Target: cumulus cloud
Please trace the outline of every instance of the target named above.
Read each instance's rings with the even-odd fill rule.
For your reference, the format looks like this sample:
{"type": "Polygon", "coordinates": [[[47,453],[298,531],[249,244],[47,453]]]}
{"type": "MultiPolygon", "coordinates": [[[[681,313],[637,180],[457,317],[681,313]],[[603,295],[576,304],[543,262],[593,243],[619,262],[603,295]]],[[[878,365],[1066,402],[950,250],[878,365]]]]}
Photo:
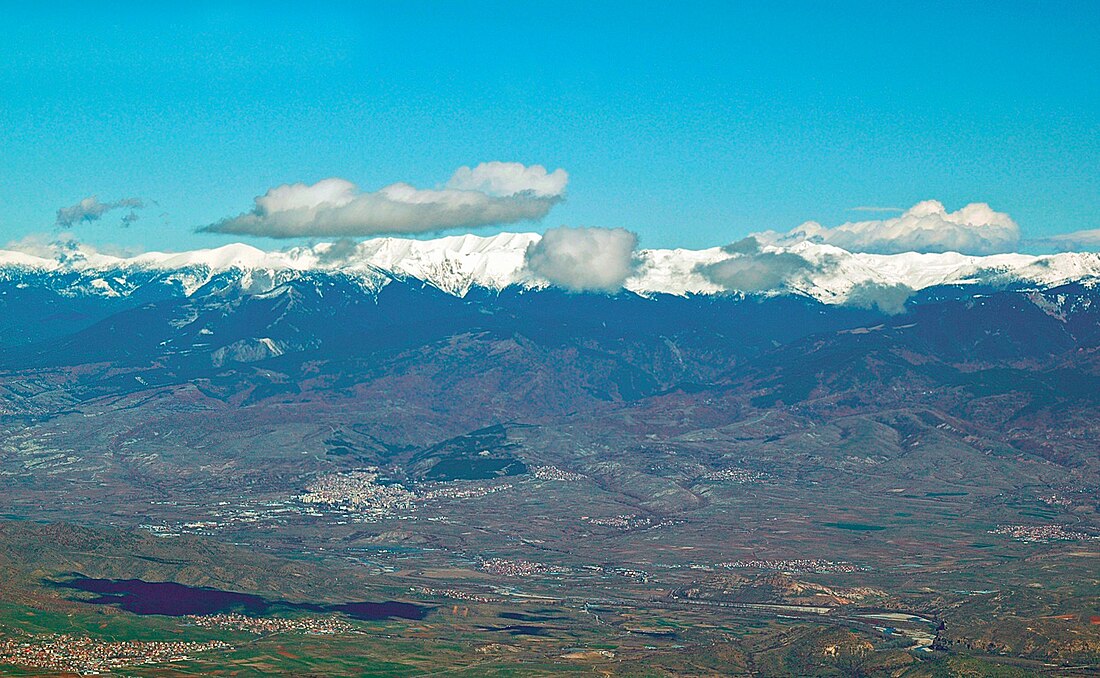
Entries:
{"type": "Polygon", "coordinates": [[[468,191],[477,191],[496,196],[505,196],[528,192],[539,197],[555,197],[563,194],[568,181],[568,174],[561,168],[549,173],[540,165],[526,166],[520,163],[494,161],[480,164],[474,168],[464,166],[458,169],[447,183],[445,188],[468,191]]]}
{"type": "Polygon", "coordinates": [[[716,262],[700,265],[697,270],[705,279],[727,290],[753,293],[779,289],[790,283],[803,280],[818,268],[813,264],[795,253],[760,251],[755,239],[749,238],[722,249],[734,256],[716,262]]]}
{"type": "Polygon", "coordinates": [[[396,183],[373,192],[362,192],[352,182],[339,178],[328,178],[311,185],[300,183],[277,186],[258,198],[252,211],[204,227],[199,231],[280,238],[307,237],[351,237],[390,233],[418,233],[540,220],[563,198],[568,176],[564,170],[549,172],[542,166],[493,162],[458,169],[442,189],[419,189],[405,183],[396,183]]]}
{"type": "Polygon", "coordinates": [[[117,209],[130,208],[129,212],[121,218],[124,225],[128,225],[139,218],[135,210],[144,208],[144,202],[139,198],[126,198],[111,202],[100,202],[97,196],[92,195],[73,205],[61,208],[57,210],[55,225],[60,228],[70,228],[81,223],[96,221],[103,217],[106,213],[117,209]]]}
{"type": "Polygon", "coordinates": [[[1008,214],[995,211],[986,203],[972,203],[954,212],[947,212],[943,204],[933,199],[918,203],[894,218],[846,223],[833,228],[827,228],[816,222],[807,222],[785,234],[770,232],[757,234],[757,238],[769,243],[787,245],[805,241],[817,242],[834,245],[849,251],[891,254],[914,251],[919,252],[958,252],[966,254],[983,255],[1013,251],[1019,243],[1020,235],[1019,227],[1008,214]]]}
{"type": "Polygon", "coordinates": [[[905,304],[914,293],[913,289],[901,283],[891,284],[883,284],[868,281],[856,283],[846,297],[845,305],[866,309],[877,309],[882,312],[891,315],[898,315],[906,312],[905,304]]]}
{"type": "Polygon", "coordinates": [[[341,239],[322,247],[318,247],[313,250],[317,253],[318,263],[324,266],[334,266],[345,263],[357,253],[359,244],[357,241],[350,239],[341,239]]]}
{"type": "Polygon", "coordinates": [[[560,227],[547,230],[541,240],[529,246],[525,255],[525,267],[528,272],[555,285],[574,292],[614,292],[622,288],[625,281],[634,273],[637,264],[635,254],[638,240],[635,233],[622,229],[560,227]]]}

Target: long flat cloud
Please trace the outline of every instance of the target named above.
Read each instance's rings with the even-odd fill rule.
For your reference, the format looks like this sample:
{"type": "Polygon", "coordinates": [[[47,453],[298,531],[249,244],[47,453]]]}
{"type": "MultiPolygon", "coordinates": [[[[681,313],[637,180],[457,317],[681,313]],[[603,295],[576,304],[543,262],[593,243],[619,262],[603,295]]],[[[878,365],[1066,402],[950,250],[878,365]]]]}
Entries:
{"type": "Polygon", "coordinates": [[[1062,252],[1083,251],[1097,251],[1100,247],[1100,229],[1091,229],[1023,241],[1025,246],[1028,250],[1062,252]]]}
{"type": "Polygon", "coordinates": [[[395,183],[373,192],[362,192],[352,182],[339,178],[325,179],[311,185],[299,183],[277,186],[258,198],[252,211],[198,229],[204,232],[284,238],[307,237],[351,237],[375,235],[420,233],[540,220],[563,198],[569,175],[561,169],[550,172],[540,165],[526,166],[519,163],[489,162],[472,168],[460,167],[441,189],[420,189],[405,183],[395,183]]]}
{"type": "Polygon", "coordinates": [[[55,225],[61,228],[68,228],[83,223],[97,221],[109,212],[118,209],[129,208],[130,210],[122,219],[123,225],[128,225],[139,218],[134,210],[144,208],[144,202],[139,198],[126,198],[111,202],[102,202],[94,195],[85,198],[73,205],[57,209],[55,225]]]}
{"type": "Polygon", "coordinates": [[[807,222],[786,233],[766,232],[755,235],[760,241],[770,244],[788,245],[803,241],[831,244],[849,251],[888,254],[907,252],[939,253],[953,251],[965,254],[984,255],[1015,251],[1020,242],[1020,228],[1008,214],[996,211],[984,203],[972,203],[954,212],[948,212],[942,203],[928,199],[915,205],[896,217],[878,220],[849,222],[829,229],[814,221],[807,222]]]}

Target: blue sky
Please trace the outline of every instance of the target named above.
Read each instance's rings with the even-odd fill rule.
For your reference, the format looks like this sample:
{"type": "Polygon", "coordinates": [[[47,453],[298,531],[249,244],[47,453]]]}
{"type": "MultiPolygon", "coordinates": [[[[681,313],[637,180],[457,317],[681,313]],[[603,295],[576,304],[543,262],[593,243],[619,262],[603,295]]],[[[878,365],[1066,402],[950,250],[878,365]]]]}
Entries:
{"type": "MultiPolygon", "coordinates": [[[[1029,238],[1100,226],[1100,2],[1026,3],[552,3],[378,3],[204,4],[177,10],[134,4],[60,3],[6,7],[0,28],[0,243],[53,230],[56,211],[93,194],[105,202],[138,196],[148,205],[130,227],[121,227],[122,209],[72,229],[85,242],[173,250],[216,245],[242,238],[194,230],[253,208],[253,199],[276,185],[341,177],[370,192],[397,181],[431,189],[446,182],[457,167],[510,160],[569,172],[567,196],[540,224],[511,224],[502,230],[528,230],[560,225],[629,228],[645,246],[709,247],[764,229],[787,230],[811,218],[829,226],[866,217],[856,206],[908,207],[930,197],[954,209],[978,200],[1010,214],[1029,238]]],[[[288,242],[246,237],[263,247],[283,247],[288,242]]]]}

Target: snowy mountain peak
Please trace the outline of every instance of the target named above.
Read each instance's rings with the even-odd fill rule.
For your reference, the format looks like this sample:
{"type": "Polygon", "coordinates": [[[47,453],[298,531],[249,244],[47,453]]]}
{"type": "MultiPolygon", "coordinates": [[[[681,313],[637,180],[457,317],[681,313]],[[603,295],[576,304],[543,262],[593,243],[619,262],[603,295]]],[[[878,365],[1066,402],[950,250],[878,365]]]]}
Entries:
{"type": "MultiPolygon", "coordinates": [[[[465,235],[426,240],[389,237],[354,243],[342,241],[268,252],[242,243],[180,253],[149,252],[129,257],[102,253],[86,245],[68,243],[30,249],[0,250],[0,276],[10,279],[24,273],[77,276],[69,282],[79,293],[113,295],[128,294],[127,276],[139,271],[158,274],[162,280],[178,285],[189,296],[220,272],[239,271],[241,288],[258,294],[285,280],[309,271],[340,272],[354,279],[362,278],[366,289],[376,289],[391,277],[418,279],[460,297],[476,286],[498,291],[512,285],[540,288],[549,284],[533,275],[526,266],[526,251],[542,237],[534,233],[503,233],[487,237],[465,235]]],[[[1043,288],[1078,281],[1100,280],[1100,253],[1068,253],[1052,255],[1007,254],[984,256],[908,253],[889,255],[854,253],[829,245],[801,242],[789,246],[765,245],[739,252],[737,248],[681,249],[646,249],[636,252],[637,266],[623,287],[638,294],[712,294],[737,291],[767,295],[794,293],[809,295],[826,303],[844,303],[871,289],[917,290],[946,284],[984,284],[1000,287],[1019,285],[1043,288]]]]}

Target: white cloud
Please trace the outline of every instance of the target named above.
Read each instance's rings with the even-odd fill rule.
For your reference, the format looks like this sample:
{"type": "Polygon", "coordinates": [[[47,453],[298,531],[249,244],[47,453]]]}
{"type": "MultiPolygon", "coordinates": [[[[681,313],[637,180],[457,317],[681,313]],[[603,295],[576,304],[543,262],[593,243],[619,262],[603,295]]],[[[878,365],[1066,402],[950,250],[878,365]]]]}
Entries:
{"type": "Polygon", "coordinates": [[[389,233],[418,233],[540,220],[563,196],[569,175],[562,169],[549,173],[541,166],[494,162],[458,169],[442,189],[419,189],[404,183],[395,183],[374,192],[362,192],[351,182],[338,178],[325,179],[311,185],[301,183],[277,186],[256,199],[253,211],[206,226],[200,231],[281,238],[304,237],[350,237],[389,233]]]}
{"type": "Polygon", "coordinates": [[[847,295],[844,305],[867,309],[876,309],[889,315],[898,315],[906,312],[905,303],[914,295],[914,290],[908,286],[900,283],[877,283],[870,281],[856,283],[847,295]]]}
{"type": "Polygon", "coordinates": [[[125,198],[117,201],[104,203],[99,201],[98,197],[93,195],[85,198],[73,205],[61,208],[57,210],[55,225],[60,228],[70,228],[79,224],[98,220],[106,213],[116,209],[130,208],[130,212],[122,217],[123,225],[128,225],[139,218],[134,210],[145,207],[143,201],[138,198],[125,198]]]}
{"type": "Polygon", "coordinates": [[[347,180],[336,178],[328,178],[311,185],[300,183],[283,185],[270,189],[266,194],[255,199],[257,211],[267,214],[297,210],[307,210],[322,207],[343,207],[355,199],[357,192],[356,186],[347,180]]]}
{"type": "Polygon", "coordinates": [[[549,173],[540,165],[525,166],[520,163],[511,163],[495,161],[480,164],[474,168],[464,166],[458,169],[447,183],[446,188],[458,190],[477,191],[496,196],[506,196],[527,192],[540,197],[557,197],[563,194],[568,181],[568,175],[562,168],[549,173]]]}
{"type": "Polygon", "coordinates": [[[525,255],[525,267],[530,273],[555,285],[574,292],[596,291],[617,292],[636,269],[635,250],[638,242],[637,235],[624,229],[558,227],[547,230],[540,241],[529,246],[525,255]]]}
{"type": "MultiPolygon", "coordinates": [[[[844,257],[829,253],[808,259],[799,254],[770,247],[763,249],[755,238],[751,236],[721,248],[729,257],[714,262],[695,266],[695,272],[726,291],[749,293],[780,292],[818,287],[822,278],[827,278],[838,273],[843,276],[844,257]]],[[[855,282],[847,291],[842,290],[842,305],[871,310],[875,309],[890,316],[906,312],[905,304],[915,292],[905,284],[864,280],[855,282]]]]}
{"type": "Polygon", "coordinates": [[[897,217],[879,220],[851,222],[832,228],[827,228],[816,222],[807,222],[785,234],[770,232],[755,234],[764,243],[787,245],[807,241],[831,244],[849,251],[888,254],[907,252],[945,252],[952,251],[968,254],[982,255],[1014,251],[1019,243],[1020,237],[1019,227],[1008,214],[995,211],[986,203],[972,203],[955,212],[947,212],[942,203],[934,200],[928,200],[916,204],[897,217]]]}
{"type": "Polygon", "coordinates": [[[318,263],[324,266],[338,266],[346,262],[359,252],[359,243],[352,239],[344,238],[334,242],[314,247],[314,251],[317,255],[318,263]]]}
{"type": "Polygon", "coordinates": [[[792,283],[805,280],[816,270],[814,265],[795,253],[760,251],[757,241],[748,238],[723,249],[734,256],[715,262],[699,266],[697,270],[705,279],[729,291],[737,291],[749,293],[762,292],[780,289],[792,283]]]}

